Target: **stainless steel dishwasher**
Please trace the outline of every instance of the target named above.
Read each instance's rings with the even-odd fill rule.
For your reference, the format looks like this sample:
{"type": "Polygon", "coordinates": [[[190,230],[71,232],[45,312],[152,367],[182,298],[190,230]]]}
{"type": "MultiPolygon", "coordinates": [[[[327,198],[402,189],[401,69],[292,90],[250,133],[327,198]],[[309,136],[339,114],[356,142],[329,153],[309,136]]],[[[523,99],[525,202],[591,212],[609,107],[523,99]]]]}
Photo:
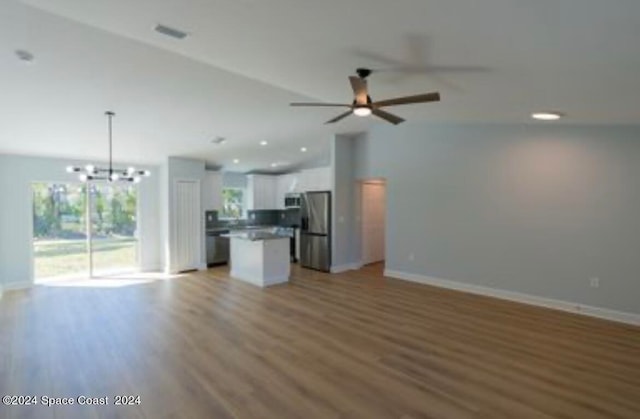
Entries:
{"type": "Polygon", "coordinates": [[[206,236],[207,265],[210,266],[225,264],[229,261],[229,237],[221,237],[221,235],[229,233],[229,230],[216,230],[214,231],[207,231],[206,236]]]}

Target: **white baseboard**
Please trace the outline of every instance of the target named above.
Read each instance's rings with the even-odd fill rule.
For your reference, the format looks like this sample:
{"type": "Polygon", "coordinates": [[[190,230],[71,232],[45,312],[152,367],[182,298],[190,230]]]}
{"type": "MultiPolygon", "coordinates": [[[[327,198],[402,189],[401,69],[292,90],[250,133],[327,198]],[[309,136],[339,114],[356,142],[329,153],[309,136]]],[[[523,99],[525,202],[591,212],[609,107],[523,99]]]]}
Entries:
{"type": "Polygon", "coordinates": [[[162,265],[151,265],[147,266],[141,267],[139,272],[144,273],[164,272],[164,267],[163,269],[162,265]]]}
{"type": "Polygon", "coordinates": [[[8,291],[17,290],[28,289],[32,287],[33,283],[29,281],[25,282],[14,282],[6,284],[4,284],[0,290],[0,294],[2,294],[2,291],[8,291]]]}
{"type": "Polygon", "coordinates": [[[444,288],[502,299],[532,305],[585,315],[629,324],[634,325],[640,325],[640,314],[619,311],[598,307],[590,306],[578,303],[541,297],[518,292],[510,291],[465,283],[399,271],[391,270],[385,270],[384,275],[388,277],[444,288]]]}
{"type": "Polygon", "coordinates": [[[330,270],[331,273],[340,273],[352,270],[357,270],[361,268],[363,263],[357,262],[353,263],[340,265],[336,265],[331,267],[330,270]]]}

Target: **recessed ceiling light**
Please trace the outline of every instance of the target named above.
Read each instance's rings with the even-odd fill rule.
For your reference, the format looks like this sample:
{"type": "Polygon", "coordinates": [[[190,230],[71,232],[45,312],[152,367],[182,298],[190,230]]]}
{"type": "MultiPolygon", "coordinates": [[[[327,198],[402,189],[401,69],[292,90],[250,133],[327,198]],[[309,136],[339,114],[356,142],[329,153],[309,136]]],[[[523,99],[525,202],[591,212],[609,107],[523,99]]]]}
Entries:
{"type": "Polygon", "coordinates": [[[549,121],[553,121],[558,120],[565,115],[559,112],[536,112],[531,115],[532,118],[538,120],[549,121]]]}
{"type": "Polygon", "coordinates": [[[237,164],[241,161],[238,159],[234,159],[233,162],[235,164],[237,164]]]}
{"type": "Polygon", "coordinates": [[[264,140],[260,142],[260,143],[261,146],[265,146],[269,143],[268,142],[264,140]]]}
{"type": "Polygon", "coordinates": [[[173,38],[181,40],[187,37],[188,33],[165,25],[159,24],[155,26],[154,30],[159,33],[173,38]]]}
{"type": "Polygon", "coordinates": [[[278,163],[271,163],[271,167],[274,168],[278,166],[278,163]]]}
{"type": "Polygon", "coordinates": [[[34,58],[35,58],[33,54],[28,51],[20,49],[14,51],[19,60],[29,63],[33,62],[34,58]]]}
{"type": "Polygon", "coordinates": [[[307,152],[307,148],[305,147],[301,147],[300,151],[304,153],[305,152],[307,152]]]}

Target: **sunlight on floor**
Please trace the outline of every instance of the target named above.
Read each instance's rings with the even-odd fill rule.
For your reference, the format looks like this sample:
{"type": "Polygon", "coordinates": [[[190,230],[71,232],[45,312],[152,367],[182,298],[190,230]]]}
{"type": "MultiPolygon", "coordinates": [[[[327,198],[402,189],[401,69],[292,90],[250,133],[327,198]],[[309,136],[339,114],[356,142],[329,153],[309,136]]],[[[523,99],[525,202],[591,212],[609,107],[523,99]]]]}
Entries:
{"type": "Polygon", "coordinates": [[[98,276],[93,278],[79,277],[51,278],[53,279],[39,281],[36,285],[51,287],[84,287],[107,288],[114,288],[137,285],[146,284],[158,281],[164,281],[184,276],[181,274],[173,275],[160,272],[139,273],[118,275],[98,276]]]}

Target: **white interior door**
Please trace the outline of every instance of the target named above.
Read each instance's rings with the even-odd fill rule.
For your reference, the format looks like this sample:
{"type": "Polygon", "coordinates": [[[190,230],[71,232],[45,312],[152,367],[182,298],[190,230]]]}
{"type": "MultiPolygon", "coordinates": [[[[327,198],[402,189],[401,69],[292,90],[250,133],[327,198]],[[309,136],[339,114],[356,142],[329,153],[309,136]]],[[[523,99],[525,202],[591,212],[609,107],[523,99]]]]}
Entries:
{"type": "Polygon", "coordinates": [[[178,180],[175,184],[175,260],[176,271],[184,271],[198,269],[200,262],[201,224],[200,209],[200,186],[198,181],[186,180],[178,180]]]}
{"type": "Polygon", "coordinates": [[[386,202],[386,187],[384,183],[380,182],[374,183],[362,183],[362,259],[363,264],[367,264],[384,261],[385,259],[385,224],[386,202]]]}

